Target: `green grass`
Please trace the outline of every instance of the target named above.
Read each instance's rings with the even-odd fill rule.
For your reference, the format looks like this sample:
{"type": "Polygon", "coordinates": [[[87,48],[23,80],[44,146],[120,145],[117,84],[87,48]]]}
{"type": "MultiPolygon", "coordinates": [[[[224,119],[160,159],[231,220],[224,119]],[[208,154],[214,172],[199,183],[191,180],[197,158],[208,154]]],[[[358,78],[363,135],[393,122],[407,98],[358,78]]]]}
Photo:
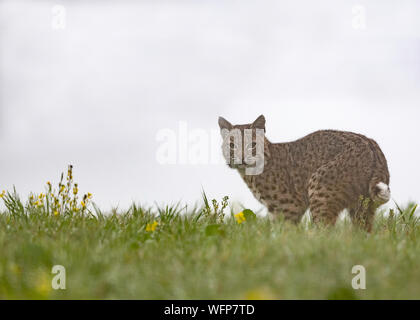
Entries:
{"type": "Polygon", "coordinates": [[[9,202],[6,211],[0,214],[0,299],[244,299],[248,298],[279,299],[420,299],[420,227],[412,206],[400,209],[403,215],[378,216],[372,233],[368,234],[346,223],[329,228],[303,224],[296,226],[285,223],[279,219],[275,221],[246,214],[246,221],[240,224],[228,213],[223,222],[221,216],[222,204],[214,211],[209,203],[202,209],[191,210],[168,207],[163,209],[147,210],[134,206],[124,213],[104,215],[98,210],[92,215],[88,210],[55,215],[44,207],[35,208],[21,202],[14,193],[3,197],[9,202]],[[63,265],[66,269],[66,290],[51,290],[52,265],[63,265]],[[366,269],[366,290],[354,290],[351,286],[352,275],[351,270],[354,265],[363,265],[366,269]],[[159,223],[155,231],[146,231],[146,225],[155,221],[159,223]]]}

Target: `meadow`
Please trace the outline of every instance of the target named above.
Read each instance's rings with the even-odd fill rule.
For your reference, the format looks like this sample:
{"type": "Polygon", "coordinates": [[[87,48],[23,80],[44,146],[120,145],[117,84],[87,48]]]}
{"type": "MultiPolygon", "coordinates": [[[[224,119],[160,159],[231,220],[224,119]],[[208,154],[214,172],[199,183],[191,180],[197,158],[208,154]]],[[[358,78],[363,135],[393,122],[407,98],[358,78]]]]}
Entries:
{"type": "Polygon", "coordinates": [[[415,213],[416,207],[413,203],[392,212],[378,212],[372,233],[367,233],[344,221],[333,227],[317,226],[309,222],[293,225],[278,219],[258,216],[246,209],[241,212],[227,212],[228,198],[210,201],[203,192],[202,206],[194,208],[175,206],[145,208],[135,205],[124,212],[102,212],[93,202],[93,196],[89,193],[79,197],[78,186],[73,182],[72,169],[70,166],[67,174],[62,176],[56,189],[48,182],[44,193],[30,195],[24,202],[15,190],[1,193],[4,208],[0,215],[0,299],[420,299],[420,221],[415,213]],[[51,283],[54,276],[51,269],[55,265],[64,265],[66,274],[66,289],[53,290],[51,283]],[[352,289],[352,267],[356,265],[363,265],[366,271],[366,289],[352,289]]]}

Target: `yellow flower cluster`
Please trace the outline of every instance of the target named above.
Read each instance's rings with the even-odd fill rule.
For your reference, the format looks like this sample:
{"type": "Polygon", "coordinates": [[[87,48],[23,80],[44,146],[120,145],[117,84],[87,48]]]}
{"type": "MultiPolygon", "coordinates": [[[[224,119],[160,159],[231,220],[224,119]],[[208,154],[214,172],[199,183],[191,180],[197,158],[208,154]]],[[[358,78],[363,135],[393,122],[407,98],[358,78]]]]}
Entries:
{"type": "Polygon", "coordinates": [[[34,197],[32,194],[30,197],[30,203],[34,206],[38,207],[39,208],[44,206],[44,200],[46,197],[46,195],[42,193],[37,197],[37,199],[38,200],[34,201],[34,197]]]}
{"type": "Polygon", "coordinates": [[[238,224],[240,224],[246,221],[246,220],[245,216],[243,212],[241,212],[239,213],[234,215],[235,218],[238,224]]]}
{"type": "Polygon", "coordinates": [[[83,196],[81,201],[79,203],[78,197],[79,191],[77,183],[73,183],[73,166],[69,165],[66,177],[66,181],[64,181],[64,175],[62,174],[57,190],[54,189],[50,181],[47,182],[46,190],[46,194],[42,193],[38,196],[34,195],[30,195],[29,200],[29,206],[39,208],[44,207],[48,212],[52,212],[55,217],[66,212],[81,212],[85,211],[92,197],[92,193],[88,193],[83,196]]]}
{"type": "Polygon", "coordinates": [[[159,223],[157,221],[153,221],[153,223],[148,223],[146,226],[146,231],[149,232],[154,232],[156,229],[159,223]]]}

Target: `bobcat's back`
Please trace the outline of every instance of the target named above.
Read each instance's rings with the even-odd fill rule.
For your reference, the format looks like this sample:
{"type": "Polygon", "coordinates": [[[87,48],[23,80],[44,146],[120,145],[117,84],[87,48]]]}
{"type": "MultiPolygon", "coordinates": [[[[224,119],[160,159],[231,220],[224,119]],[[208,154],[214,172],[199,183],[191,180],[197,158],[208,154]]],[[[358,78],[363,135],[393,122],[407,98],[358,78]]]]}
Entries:
{"type": "MultiPolygon", "coordinates": [[[[290,169],[291,179],[297,189],[308,187],[312,175],[319,173],[315,176],[325,176],[324,180],[329,180],[337,182],[338,177],[345,180],[354,180],[367,182],[374,178],[381,180],[385,184],[389,185],[389,175],[387,167],[387,162],[381,150],[375,141],[357,133],[329,130],[322,130],[313,133],[297,141],[285,144],[271,144],[272,154],[271,160],[272,166],[268,170],[273,170],[286,166],[290,169]],[[286,162],[285,163],[282,155],[284,148],[288,149],[286,162]],[[337,172],[330,171],[333,167],[337,167],[337,172]]],[[[367,190],[362,194],[367,194],[367,190]]]]}

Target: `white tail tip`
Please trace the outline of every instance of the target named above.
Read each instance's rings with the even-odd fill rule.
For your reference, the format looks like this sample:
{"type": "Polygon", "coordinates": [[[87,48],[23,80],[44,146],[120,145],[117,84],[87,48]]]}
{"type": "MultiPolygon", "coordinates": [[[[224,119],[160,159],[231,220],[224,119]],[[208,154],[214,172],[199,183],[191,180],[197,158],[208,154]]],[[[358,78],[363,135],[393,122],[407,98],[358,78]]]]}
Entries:
{"type": "Polygon", "coordinates": [[[379,199],[385,202],[389,201],[390,199],[390,189],[388,185],[382,182],[381,182],[376,185],[376,186],[379,191],[378,190],[377,196],[379,199]]]}

